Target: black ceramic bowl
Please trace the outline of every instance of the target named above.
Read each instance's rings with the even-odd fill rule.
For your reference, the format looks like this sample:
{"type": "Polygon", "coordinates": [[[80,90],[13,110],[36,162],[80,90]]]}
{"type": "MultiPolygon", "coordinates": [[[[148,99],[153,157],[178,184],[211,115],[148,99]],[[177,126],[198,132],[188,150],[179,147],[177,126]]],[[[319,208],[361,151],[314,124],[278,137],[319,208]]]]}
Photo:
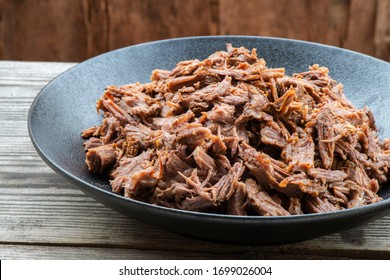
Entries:
{"type": "Polygon", "coordinates": [[[216,51],[226,50],[226,43],[231,43],[236,47],[256,48],[259,57],[264,57],[269,67],[285,67],[287,74],[308,70],[308,66],[316,63],[328,67],[333,78],[344,84],[345,92],[348,98],[359,108],[367,105],[374,113],[382,138],[390,137],[390,126],[388,120],[390,113],[390,64],[368,56],[338,48],[307,42],[275,38],[231,36],[195,37],[160,41],[137,45],[109,52],[81,63],[62,74],[47,85],[38,95],[32,104],[28,119],[28,124],[31,140],[39,154],[47,164],[57,172],[63,175],[87,194],[104,204],[132,218],[181,234],[198,238],[222,242],[255,243],[284,243],[304,240],[350,228],[386,214],[390,207],[390,184],[385,185],[380,193],[385,199],[377,204],[330,213],[280,217],[242,217],[184,211],[165,208],[125,198],[111,192],[108,182],[88,172],[84,161],[85,157],[80,132],[84,129],[101,122],[101,117],[96,114],[95,103],[107,85],[121,85],[138,81],[142,83],[148,82],[152,69],[172,69],[178,61],[192,59],[204,59],[216,51]]]}

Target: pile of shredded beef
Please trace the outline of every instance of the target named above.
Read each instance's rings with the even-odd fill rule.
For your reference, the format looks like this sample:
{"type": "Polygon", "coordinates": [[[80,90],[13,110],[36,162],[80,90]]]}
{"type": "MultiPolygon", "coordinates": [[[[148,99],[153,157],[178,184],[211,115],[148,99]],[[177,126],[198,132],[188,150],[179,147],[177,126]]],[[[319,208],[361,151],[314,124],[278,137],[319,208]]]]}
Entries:
{"type": "Polygon", "coordinates": [[[327,68],[314,65],[306,72],[286,76],[283,68],[267,69],[265,59],[257,58],[256,49],[234,48],[229,43],[226,51],[216,52],[203,61],[193,60],[179,62],[173,70],[156,70],[151,74],[151,83],[108,87],[97,103],[97,109],[105,114],[101,125],[84,130],[81,136],[85,137],[86,163],[91,172],[109,176],[113,192],[138,200],[178,209],[236,215],[292,215],[325,212],[357,207],[377,202],[382,199],[376,194],[389,175],[390,157],[390,138],[380,142],[372,113],[365,108],[357,110],[343,95],[343,86],[330,78],[327,68]]]}

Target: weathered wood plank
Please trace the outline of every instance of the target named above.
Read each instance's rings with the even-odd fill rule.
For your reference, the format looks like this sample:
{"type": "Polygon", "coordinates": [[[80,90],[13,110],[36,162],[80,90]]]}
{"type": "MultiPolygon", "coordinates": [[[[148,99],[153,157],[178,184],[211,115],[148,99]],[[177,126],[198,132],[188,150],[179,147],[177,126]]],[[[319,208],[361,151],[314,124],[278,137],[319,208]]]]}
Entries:
{"type": "Polygon", "coordinates": [[[349,10],[349,16],[347,32],[345,40],[342,46],[349,49],[372,55],[375,55],[375,46],[374,42],[375,30],[375,20],[376,16],[377,0],[370,1],[360,0],[351,0],[349,10]]]}
{"type": "Polygon", "coordinates": [[[303,254],[346,257],[374,257],[381,258],[390,257],[390,215],[366,226],[300,243],[276,246],[244,246],[217,244],[188,238],[167,232],[125,217],[103,206],[62,182],[59,188],[54,187],[54,183],[45,187],[35,185],[20,187],[12,184],[8,187],[0,186],[1,197],[0,202],[0,218],[3,222],[0,230],[1,242],[16,244],[21,243],[84,246],[96,246],[126,248],[137,248],[159,250],[167,250],[207,252],[225,252],[236,253],[252,251],[273,253],[294,254],[303,254]]]}
{"type": "Polygon", "coordinates": [[[0,53],[2,59],[27,60],[40,60],[78,61],[86,59],[86,39],[84,35],[86,31],[84,22],[81,2],[77,0],[37,1],[32,0],[18,1],[6,1],[2,0],[0,14],[0,38],[2,39],[0,53]]]}
{"type": "Polygon", "coordinates": [[[110,260],[166,260],[197,259],[256,259],[257,257],[256,252],[248,252],[235,254],[223,253],[216,254],[212,253],[203,253],[187,251],[182,251],[178,252],[174,251],[164,251],[146,250],[132,249],[110,248],[77,247],[26,245],[0,245],[0,259],[5,260],[43,259],[46,260],[74,260],[80,259],[101,260],[99,259],[110,260]]]}
{"type": "Polygon", "coordinates": [[[29,62],[13,61],[1,60],[0,77],[0,86],[2,87],[9,86],[9,88],[1,90],[1,97],[13,97],[17,98],[19,97],[24,98],[25,92],[28,91],[34,98],[41,88],[61,73],[67,70],[77,64],[73,63],[49,62],[29,62]],[[20,90],[20,87],[26,87],[24,90],[20,90]],[[18,95],[13,94],[17,91],[18,95]]]}
{"type": "Polygon", "coordinates": [[[221,259],[226,260],[233,259],[237,260],[244,259],[257,259],[261,260],[274,259],[284,260],[288,259],[297,260],[340,259],[339,257],[329,257],[318,255],[281,254],[275,253],[260,253],[256,252],[232,253],[208,253],[185,251],[160,251],[150,250],[111,248],[92,247],[52,246],[30,245],[0,245],[0,259],[5,260],[21,260],[30,259],[53,260],[75,260],[80,259],[103,260],[168,260],[197,259],[208,260],[221,259]]]}
{"type": "Polygon", "coordinates": [[[376,51],[375,56],[384,60],[390,61],[390,1],[386,0],[378,0],[377,8],[376,25],[375,29],[374,42],[376,51]]]}
{"type": "Polygon", "coordinates": [[[14,252],[9,258],[35,257],[39,247],[33,246],[43,246],[46,258],[83,258],[83,256],[97,257],[104,248],[110,248],[108,256],[112,256],[117,252],[119,256],[128,257],[123,250],[143,250],[135,254],[141,258],[165,258],[167,253],[158,253],[163,251],[174,252],[173,256],[196,258],[201,257],[208,258],[213,256],[234,258],[241,255],[250,258],[270,258],[322,258],[390,258],[390,215],[362,227],[300,243],[275,246],[257,246],[220,244],[183,237],[145,224],[126,217],[109,209],[85,195],[50,169],[37,155],[28,137],[26,121],[29,104],[45,83],[74,64],[38,63],[17,63],[0,61],[0,124],[1,129],[0,154],[0,243],[0,252],[14,252]],[[58,253],[56,247],[66,247],[64,255],[58,253]],[[97,247],[96,251],[84,247],[97,247]],[[23,79],[29,77],[28,82],[23,79]]]}
{"type": "Polygon", "coordinates": [[[31,0],[17,1],[0,0],[0,59],[73,61],[81,61],[93,56],[121,47],[154,40],[186,36],[228,34],[274,36],[312,41],[343,47],[369,54],[388,61],[390,60],[389,18],[390,9],[389,0],[324,0],[320,1],[302,0],[250,0],[246,1],[224,0],[192,0],[188,1],[172,0],[161,1],[151,0],[115,0],[111,1],[101,0],[81,0],[35,1],[31,0]]]}
{"type": "Polygon", "coordinates": [[[180,0],[152,1],[154,0],[136,0],[132,1],[120,0],[108,1],[107,14],[110,23],[108,32],[109,36],[109,48],[112,49],[143,42],[176,37],[182,37],[202,35],[211,35],[216,34],[217,23],[215,21],[213,14],[213,0],[190,0],[184,2],[180,0]]]}
{"type": "Polygon", "coordinates": [[[226,260],[233,259],[239,260],[242,259],[254,259],[265,260],[269,259],[284,260],[288,259],[295,260],[312,260],[335,259],[342,259],[339,257],[329,257],[321,255],[278,254],[274,253],[247,252],[234,254],[235,253],[208,253],[185,251],[160,251],[150,250],[130,249],[91,247],[52,246],[30,245],[0,245],[0,259],[5,260],[22,260],[29,259],[52,260],[76,260],[81,259],[102,260],[162,260],[200,259],[204,260],[222,259],[226,260]]]}
{"type": "MultiPolygon", "coordinates": [[[[344,42],[347,30],[347,25],[349,18],[349,0],[335,0],[330,2],[328,1],[328,8],[322,11],[327,13],[327,17],[323,20],[327,21],[323,25],[326,29],[322,34],[324,37],[323,41],[319,41],[319,42],[335,46],[343,47],[344,42]]],[[[326,2],[325,0],[320,2],[326,2]]]]}
{"type": "Polygon", "coordinates": [[[328,23],[327,20],[330,5],[330,1],[291,0],[278,0],[280,1],[266,0],[259,1],[253,0],[244,1],[224,0],[220,0],[220,32],[223,34],[271,36],[313,41],[326,43],[325,41],[328,23]]]}
{"type": "Polygon", "coordinates": [[[109,40],[109,28],[110,20],[108,16],[108,3],[111,1],[99,0],[95,1],[85,0],[81,1],[83,8],[83,15],[85,27],[86,30],[85,35],[87,43],[86,50],[86,56],[91,57],[108,51],[110,43],[109,40]]]}
{"type": "Polygon", "coordinates": [[[283,37],[305,40],[315,40],[323,37],[320,32],[315,32],[323,29],[323,24],[316,24],[308,25],[309,22],[314,20],[319,22],[323,22],[323,18],[326,13],[326,9],[328,5],[328,1],[299,1],[295,0],[291,1],[286,0],[278,1],[277,4],[272,0],[256,1],[252,0],[241,3],[231,0],[221,0],[221,33],[225,32],[231,34],[240,34],[240,33],[257,35],[283,37]],[[244,17],[240,16],[244,10],[248,14],[244,17]],[[323,7],[319,9],[318,5],[323,7]]]}

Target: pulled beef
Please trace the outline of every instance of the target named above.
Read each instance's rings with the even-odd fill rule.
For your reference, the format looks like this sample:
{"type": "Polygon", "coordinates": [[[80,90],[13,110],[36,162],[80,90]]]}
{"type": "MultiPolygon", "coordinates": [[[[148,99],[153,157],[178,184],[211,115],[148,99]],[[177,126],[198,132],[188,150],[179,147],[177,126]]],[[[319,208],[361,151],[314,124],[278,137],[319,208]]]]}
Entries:
{"type": "Polygon", "coordinates": [[[286,76],[284,68],[268,68],[264,59],[258,57],[255,49],[250,51],[242,47],[236,48],[227,43],[227,51],[218,51],[202,61],[196,59],[179,62],[173,70],[153,70],[150,83],[108,87],[97,103],[97,109],[104,117],[101,124],[82,131],[87,166],[92,173],[108,175],[113,192],[138,200],[176,209],[238,215],[284,216],[326,212],[357,207],[378,202],[382,199],[376,194],[389,177],[390,163],[390,139],[379,140],[373,114],[366,108],[357,109],[345,97],[342,85],[330,77],[327,68],[314,65],[307,71],[286,76]]]}
{"type": "Polygon", "coordinates": [[[91,149],[89,145],[88,146],[86,145],[88,148],[86,155],[86,163],[90,171],[94,173],[101,174],[102,174],[110,168],[114,164],[116,160],[115,149],[114,145],[106,145],[102,146],[100,145],[91,149]]]}
{"type": "Polygon", "coordinates": [[[261,189],[253,179],[247,179],[245,183],[247,191],[248,199],[249,204],[255,211],[264,216],[286,216],[291,214],[279,204],[275,201],[272,198],[269,194],[261,189]]]}

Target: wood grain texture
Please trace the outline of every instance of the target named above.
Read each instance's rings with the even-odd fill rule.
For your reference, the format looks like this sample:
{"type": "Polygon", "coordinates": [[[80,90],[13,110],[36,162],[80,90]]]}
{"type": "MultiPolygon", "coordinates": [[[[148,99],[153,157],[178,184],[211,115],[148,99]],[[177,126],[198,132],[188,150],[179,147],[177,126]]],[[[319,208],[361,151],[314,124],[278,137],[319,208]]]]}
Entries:
{"type": "Polygon", "coordinates": [[[318,41],[323,39],[325,24],[320,24],[326,18],[327,14],[326,10],[329,5],[329,1],[291,0],[264,0],[260,1],[252,0],[245,1],[225,0],[220,0],[220,10],[221,34],[271,36],[282,37],[313,41],[318,41]]]}
{"type": "Polygon", "coordinates": [[[0,259],[5,260],[19,260],[32,259],[55,260],[77,260],[81,259],[96,260],[164,260],[209,260],[222,259],[227,260],[231,259],[238,260],[249,260],[253,259],[266,260],[270,259],[275,260],[284,260],[288,259],[295,260],[317,260],[348,259],[350,258],[328,257],[317,255],[310,255],[267,253],[245,252],[247,253],[227,254],[209,253],[185,251],[162,251],[135,249],[129,249],[92,247],[52,246],[30,245],[0,245],[0,259]]]}
{"type": "MultiPolygon", "coordinates": [[[[200,259],[204,260],[223,259],[232,259],[236,260],[243,259],[257,259],[257,256],[255,252],[250,252],[234,254],[208,253],[185,251],[169,251],[147,250],[139,249],[117,248],[87,247],[59,246],[24,245],[0,245],[0,259],[5,260],[43,259],[46,260],[76,260],[80,259],[97,260],[103,259],[108,260],[177,260],[185,260],[189,259],[194,260],[200,259]]],[[[283,259],[283,255],[277,255],[274,257],[283,259]]],[[[308,256],[309,259],[314,259],[319,256],[308,256]]]]}
{"type": "Polygon", "coordinates": [[[375,27],[376,25],[374,38],[375,52],[375,56],[390,62],[390,0],[378,0],[377,9],[377,13],[375,27]]]}
{"type": "Polygon", "coordinates": [[[86,44],[86,40],[84,35],[86,31],[83,22],[83,18],[81,13],[82,7],[80,1],[76,0],[59,0],[55,1],[45,0],[21,0],[17,1],[1,0],[0,21],[1,42],[2,48],[0,49],[1,59],[28,60],[40,60],[79,61],[85,59],[86,44]]]}
{"type": "Polygon", "coordinates": [[[375,46],[374,42],[375,30],[375,19],[377,11],[377,0],[369,1],[355,0],[351,0],[349,10],[349,18],[347,31],[347,35],[344,42],[343,47],[355,50],[363,53],[375,55],[375,46]],[[361,42],[360,44],[356,44],[356,42],[361,42]]]}
{"type": "Polygon", "coordinates": [[[0,259],[90,259],[165,259],[169,258],[180,259],[302,259],[345,258],[390,259],[390,215],[361,227],[303,242],[276,246],[256,246],[221,244],[187,238],[128,218],[104,206],[85,195],[48,167],[38,156],[29,139],[26,120],[31,102],[43,86],[57,75],[75,64],[69,63],[43,63],[0,61],[0,147],[0,259]]]}
{"type": "Polygon", "coordinates": [[[224,35],[228,34],[272,36],[304,40],[328,44],[361,52],[390,61],[390,0],[323,0],[319,1],[307,0],[248,0],[244,1],[228,0],[109,0],[17,0],[0,0],[0,59],[54,61],[81,61],[113,49],[154,40],[201,35],[224,35]]]}
{"type": "Polygon", "coordinates": [[[108,10],[108,16],[110,20],[109,35],[110,49],[112,49],[143,42],[178,37],[196,36],[203,35],[216,35],[216,23],[213,17],[213,1],[207,0],[187,0],[189,1],[175,0],[156,1],[154,0],[136,0],[132,1],[118,0],[109,1],[108,10]]]}
{"type": "Polygon", "coordinates": [[[107,0],[103,1],[87,0],[82,0],[81,2],[83,7],[82,12],[83,12],[82,16],[84,20],[83,22],[85,26],[86,49],[86,53],[82,54],[85,58],[92,57],[105,52],[109,51],[109,26],[110,20],[108,16],[108,7],[107,0]]]}

